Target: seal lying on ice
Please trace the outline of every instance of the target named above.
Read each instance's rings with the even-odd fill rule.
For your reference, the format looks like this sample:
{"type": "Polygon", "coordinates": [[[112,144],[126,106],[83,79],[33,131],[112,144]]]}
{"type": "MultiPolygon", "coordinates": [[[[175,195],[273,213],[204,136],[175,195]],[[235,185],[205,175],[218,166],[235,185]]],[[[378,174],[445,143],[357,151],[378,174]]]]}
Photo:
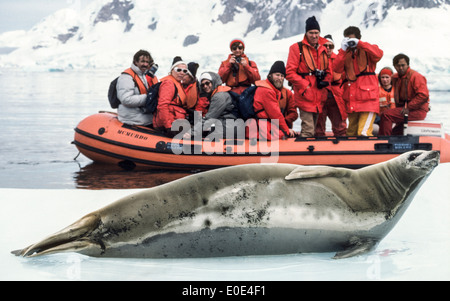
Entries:
{"type": "Polygon", "coordinates": [[[64,251],[72,251],[91,256],[156,258],[175,257],[210,257],[314,252],[337,252],[334,258],[343,258],[365,253],[373,249],[394,226],[410,203],[418,189],[439,162],[439,153],[435,151],[411,151],[386,162],[355,170],[322,166],[303,166],[287,164],[254,164],[234,166],[205,172],[193,175],[125,197],[103,208],[86,215],[71,225],[35,244],[12,253],[24,256],[34,256],[64,251]]]}

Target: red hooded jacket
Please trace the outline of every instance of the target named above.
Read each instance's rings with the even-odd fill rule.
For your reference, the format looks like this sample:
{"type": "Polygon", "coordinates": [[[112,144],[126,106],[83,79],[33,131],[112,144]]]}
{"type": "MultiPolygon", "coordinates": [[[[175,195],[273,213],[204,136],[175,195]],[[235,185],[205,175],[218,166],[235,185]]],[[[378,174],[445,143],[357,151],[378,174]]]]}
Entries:
{"type": "Polygon", "coordinates": [[[347,111],[348,113],[359,112],[372,112],[379,113],[379,94],[378,79],[375,73],[377,63],[383,56],[383,52],[377,45],[373,45],[363,41],[359,41],[356,48],[356,52],[351,56],[352,49],[346,51],[340,49],[336,59],[334,61],[333,68],[335,72],[342,73],[349,73],[345,66],[347,59],[347,64],[353,63],[353,72],[357,77],[355,81],[346,80],[343,85],[344,90],[343,94],[343,98],[346,103],[347,111]],[[358,65],[358,61],[361,56],[362,50],[365,52],[367,59],[364,66],[364,71],[360,72],[360,66],[358,65]],[[365,75],[357,76],[361,73],[373,73],[373,75],[365,75]],[[349,62],[350,58],[353,62],[349,62]]]}
{"type": "MultiPolygon", "coordinates": [[[[259,112],[257,115],[258,119],[259,134],[258,138],[263,138],[269,140],[279,139],[285,136],[289,137],[289,128],[281,111],[279,103],[281,98],[281,91],[275,88],[270,81],[267,79],[258,81],[254,84],[258,87],[255,92],[253,105],[255,112],[259,112]],[[271,120],[278,120],[279,125],[279,129],[273,129],[274,132],[271,134],[272,127],[271,120]]],[[[253,138],[251,134],[249,138],[253,138]]]]}
{"type": "Polygon", "coordinates": [[[321,37],[319,39],[319,46],[317,50],[309,44],[305,34],[302,44],[306,46],[307,53],[300,53],[298,42],[290,46],[286,67],[286,79],[294,86],[294,96],[297,106],[303,111],[317,113],[321,113],[322,111],[323,102],[327,100],[327,89],[318,89],[316,77],[312,72],[314,72],[307,64],[305,56],[311,56],[314,62],[316,69],[325,70],[327,74],[324,80],[325,81],[331,82],[332,77],[331,70],[331,64],[328,63],[326,67],[321,65],[320,60],[324,52],[326,57],[327,49],[322,45],[329,41],[321,37]],[[310,75],[301,75],[301,74],[311,73],[310,75]]]}
{"type": "Polygon", "coordinates": [[[161,85],[159,89],[158,102],[157,108],[153,117],[153,124],[154,128],[168,131],[171,127],[174,120],[179,119],[186,119],[187,112],[183,106],[186,102],[186,97],[187,97],[183,88],[181,85],[173,76],[169,75],[161,79],[161,85]],[[179,94],[175,95],[176,91],[179,94]]]}
{"type": "Polygon", "coordinates": [[[429,111],[429,92],[427,86],[427,81],[425,77],[419,73],[415,71],[409,68],[404,76],[400,77],[398,73],[394,74],[392,79],[396,98],[395,100],[397,108],[404,106],[404,102],[399,99],[402,92],[404,88],[406,82],[407,89],[406,93],[408,102],[407,106],[409,110],[421,110],[427,112],[429,111]],[[409,79],[407,78],[409,73],[409,79]]]}
{"type": "Polygon", "coordinates": [[[246,55],[244,54],[241,55],[241,59],[245,60],[249,63],[245,67],[241,64],[239,64],[239,71],[236,75],[236,77],[233,76],[232,69],[232,65],[229,61],[233,54],[230,54],[227,59],[221,63],[218,73],[225,84],[232,87],[232,91],[240,94],[248,87],[252,84],[261,79],[257,65],[254,61],[250,61],[246,55]]]}

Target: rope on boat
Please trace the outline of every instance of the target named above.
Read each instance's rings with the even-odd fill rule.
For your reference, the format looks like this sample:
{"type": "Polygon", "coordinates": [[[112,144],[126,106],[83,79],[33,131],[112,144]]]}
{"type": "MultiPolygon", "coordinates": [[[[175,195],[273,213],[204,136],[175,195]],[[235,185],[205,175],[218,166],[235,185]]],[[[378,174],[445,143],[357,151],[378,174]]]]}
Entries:
{"type": "Polygon", "coordinates": [[[77,160],[77,159],[81,153],[80,151],[79,151],[75,158],[72,160],[77,160]]]}

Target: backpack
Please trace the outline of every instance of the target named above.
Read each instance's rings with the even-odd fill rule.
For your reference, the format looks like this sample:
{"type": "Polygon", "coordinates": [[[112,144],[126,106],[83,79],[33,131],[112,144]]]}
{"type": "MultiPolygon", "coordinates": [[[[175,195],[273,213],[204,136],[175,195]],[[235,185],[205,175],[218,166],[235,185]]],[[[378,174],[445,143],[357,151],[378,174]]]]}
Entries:
{"type": "Polygon", "coordinates": [[[239,108],[239,101],[240,95],[235,92],[231,91],[228,91],[228,92],[231,97],[232,102],[233,106],[233,109],[231,113],[237,117],[235,118],[243,118],[240,113],[239,108]]]}
{"type": "MultiPolygon", "coordinates": [[[[117,88],[116,88],[119,76],[118,78],[117,76],[110,84],[108,91],[108,99],[112,108],[114,109],[118,108],[119,104],[121,103],[117,96],[117,88]]],[[[123,74],[127,74],[133,77],[134,82],[136,87],[139,87],[138,83],[137,83],[135,78],[136,74],[132,71],[130,71],[134,73],[134,76],[126,71],[130,70],[132,69],[128,69],[121,73],[123,74]]],[[[138,89],[143,93],[142,88],[143,89],[146,89],[141,80],[141,88],[138,89]]]]}
{"type": "Polygon", "coordinates": [[[117,96],[117,88],[116,90],[117,82],[119,77],[117,77],[111,82],[108,91],[108,99],[111,106],[111,108],[115,109],[118,108],[119,104],[121,103],[117,96]]]}
{"type": "MultiPolygon", "coordinates": [[[[158,82],[150,87],[148,90],[146,101],[145,105],[142,108],[143,113],[148,114],[153,114],[156,110],[158,103],[159,89],[162,82],[158,82]]],[[[178,91],[176,85],[175,87],[175,91],[173,99],[178,95],[178,91]]]]}
{"type": "Polygon", "coordinates": [[[253,105],[254,98],[255,92],[258,87],[256,86],[250,86],[242,92],[239,98],[237,105],[239,113],[238,117],[243,119],[245,120],[253,118],[257,118],[256,114],[262,111],[262,110],[255,112],[253,105]]]}

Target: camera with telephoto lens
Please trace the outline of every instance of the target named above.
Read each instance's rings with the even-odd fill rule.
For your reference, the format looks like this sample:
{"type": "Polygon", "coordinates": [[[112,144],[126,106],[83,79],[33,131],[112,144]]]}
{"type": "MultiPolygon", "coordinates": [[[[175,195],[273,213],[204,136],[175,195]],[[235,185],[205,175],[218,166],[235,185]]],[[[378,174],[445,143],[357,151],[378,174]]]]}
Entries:
{"type": "Polygon", "coordinates": [[[329,82],[328,81],[324,81],[325,78],[327,73],[325,70],[320,70],[316,69],[314,72],[315,77],[316,77],[317,82],[317,86],[320,90],[321,89],[325,87],[329,86],[329,82]]]}
{"type": "Polygon", "coordinates": [[[158,67],[158,63],[157,65],[156,63],[152,65],[150,69],[146,72],[146,75],[148,75],[153,78],[155,76],[156,70],[157,72],[159,65],[158,67]]]}

